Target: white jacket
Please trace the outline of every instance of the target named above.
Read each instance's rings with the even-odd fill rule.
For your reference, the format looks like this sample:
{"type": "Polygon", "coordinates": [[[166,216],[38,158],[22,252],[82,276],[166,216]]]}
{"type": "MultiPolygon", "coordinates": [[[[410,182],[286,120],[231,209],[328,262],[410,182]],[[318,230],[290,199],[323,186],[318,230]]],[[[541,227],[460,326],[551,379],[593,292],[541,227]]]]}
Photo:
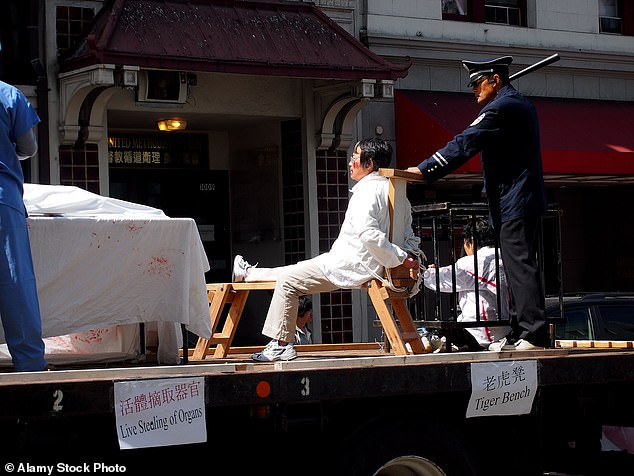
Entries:
{"type": "Polygon", "coordinates": [[[297,345],[312,344],[312,334],[309,328],[305,326],[304,330],[303,330],[296,326],[294,344],[297,345]]]}
{"type": "Polygon", "coordinates": [[[339,235],[333,244],[330,251],[315,258],[317,264],[331,282],[342,288],[351,288],[360,286],[372,278],[374,273],[382,276],[384,267],[391,268],[401,265],[408,256],[407,251],[417,250],[421,239],[414,234],[412,228],[411,204],[408,200],[405,207],[400,207],[404,215],[405,231],[404,250],[388,240],[390,222],[388,204],[389,180],[374,171],[360,180],[351,190],[352,194],[339,235]]]}
{"type": "MultiPolygon", "coordinates": [[[[479,301],[480,321],[498,320],[497,303],[497,292],[495,254],[495,248],[486,246],[477,250],[478,265],[479,301]]],[[[474,256],[463,256],[455,262],[456,285],[461,313],[458,317],[458,322],[469,321],[476,321],[476,316],[474,256]]],[[[466,328],[483,347],[506,336],[511,329],[507,326],[494,326],[490,327],[466,328]]],[[[502,314],[501,319],[505,320],[509,318],[508,312],[509,302],[509,291],[501,259],[500,261],[500,279],[502,314]]],[[[439,268],[440,292],[453,293],[452,282],[452,265],[439,268]]],[[[428,268],[424,274],[424,284],[428,289],[436,290],[436,268],[428,268]]]]}

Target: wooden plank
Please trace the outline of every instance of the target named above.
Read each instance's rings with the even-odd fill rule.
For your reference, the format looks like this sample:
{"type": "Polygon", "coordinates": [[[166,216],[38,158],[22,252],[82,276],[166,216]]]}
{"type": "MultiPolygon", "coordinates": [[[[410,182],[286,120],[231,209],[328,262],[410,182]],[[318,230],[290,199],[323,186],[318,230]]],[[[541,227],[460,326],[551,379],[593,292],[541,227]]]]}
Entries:
{"type": "Polygon", "coordinates": [[[388,206],[390,217],[390,224],[389,237],[391,242],[402,248],[405,240],[405,215],[402,210],[406,203],[407,197],[406,190],[407,186],[407,182],[403,180],[396,180],[390,178],[389,183],[388,206]]]}
{"type": "Polygon", "coordinates": [[[425,180],[422,174],[411,173],[404,170],[398,169],[385,168],[381,168],[377,171],[380,176],[384,176],[390,178],[402,179],[411,182],[423,182],[424,184],[425,180]]]}
{"type": "MultiPolygon", "coordinates": [[[[360,350],[364,351],[371,350],[381,351],[383,344],[378,342],[370,342],[366,343],[350,343],[328,344],[311,344],[295,345],[295,349],[299,352],[314,352],[337,351],[351,351],[360,350]]],[[[231,347],[228,353],[229,355],[236,354],[247,354],[262,351],[265,346],[253,346],[231,347]]]]}
{"type": "MultiPolygon", "coordinates": [[[[295,345],[296,350],[303,353],[322,352],[334,352],[357,351],[370,351],[383,352],[383,342],[364,342],[362,343],[313,344],[295,345]]],[[[227,354],[228,356],[239,355],[246,355],[262,351],[264,347],[263,345],[257,345],[253,346],[244,346],[230,347],[227,354]]],[[[193,349],[189,349],[188,354],[190,357],[193,353],[193,349]]],[[[180,351],[182,356],[182,348],[180,351]]]]}
{"type": "Polygon", "coordinates": [[[227,283],[223,283],[207,284],[207,289],[214,288],[220,288],[228,286],[237,291],[246,290],[270,290],[275,288],[276,281],[263,281],[259,282],[245,282],[227,283]]]}
{"type": "Polygon", "coordinates": [[[555,340],[555,348],[585,348],[608,349],[612,348],[615,349],[630,349],[634,348],[634,341],[612,341],[590,340],[555,340]]]}

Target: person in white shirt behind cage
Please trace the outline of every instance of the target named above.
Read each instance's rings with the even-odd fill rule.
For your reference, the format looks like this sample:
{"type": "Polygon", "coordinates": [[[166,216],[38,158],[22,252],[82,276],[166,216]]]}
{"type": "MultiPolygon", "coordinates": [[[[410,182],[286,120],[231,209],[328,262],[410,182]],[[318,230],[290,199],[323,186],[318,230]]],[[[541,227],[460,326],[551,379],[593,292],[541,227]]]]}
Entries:
{"type": "MultiPolygon", "coordinates": [[[[458,322],[476,322],[478,313],[481,322],[498,320],[498,290],[500,288],[501,320],[509,320],[509,291],[501,259],[499,259],[499,284],[496,278],[497,270],[493,229],[484,218],[468,221],[463,230],[463,247],[465,254],[455,262],[455,290],[458,295],[459,309],[458,322]],[[475,267],[474,252],[477,245],[477,281],[475,277],[475,267]],[[478,301],[476,304],[476,280],[478,284],[478,301]]],[[[458,328],[450,335],[454,350],[467,351],[475,351],[486,350],[491,343],[499,340],[509,334],[511,327],[498,325],[486,327],[458,328]]],[[[452,283],[452,265],[437,268],[432,263],[424,272],[424,286],[435,291],[437,284],[437,271],[439,278],[439,287],[441,292],[450,293],[454,291],[452,283]]]]}
{"type": "Polygon", "coordinates": [[[299,345],[312,344],[312,332],[309,326],[313,319],[313,314],[312,301],[310,297],[305,295],[299,297],[298,304],[298,314],[296,323],[295,338],[294,344],[299,345]]]}

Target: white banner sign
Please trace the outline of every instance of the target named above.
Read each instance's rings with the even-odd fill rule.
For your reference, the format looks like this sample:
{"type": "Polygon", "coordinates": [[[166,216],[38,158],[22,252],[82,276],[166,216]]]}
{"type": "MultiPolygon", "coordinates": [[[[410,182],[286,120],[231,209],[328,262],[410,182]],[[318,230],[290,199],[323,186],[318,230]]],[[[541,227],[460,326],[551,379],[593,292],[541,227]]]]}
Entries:
{"type": "Polygon", "coordinates": [[[527,360],[525,361],[507,361],[480,363],[471,363],[471,372],[472,393],[466,413],[466,417],[527,414],[531,412],[532,404],[538,387],[537,374],[537,360],[527,360]]]}
{"type": "Polygon", "coordinates": [[[119,444],[121,449],[152,447],[207,442],[204,396],[204,377],[194,377],[192,378],[180,378],[114,382],[114,406],[119,444]]]}

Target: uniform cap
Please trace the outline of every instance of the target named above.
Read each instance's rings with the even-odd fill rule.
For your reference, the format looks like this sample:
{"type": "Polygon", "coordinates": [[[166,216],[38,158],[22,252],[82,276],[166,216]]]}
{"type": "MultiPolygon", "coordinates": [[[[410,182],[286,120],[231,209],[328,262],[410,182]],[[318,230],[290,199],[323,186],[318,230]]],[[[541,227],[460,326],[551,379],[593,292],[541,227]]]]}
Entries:
{"type": "Polygon", "coordinates": [[[469,73],[469,81],[466,87],[471,87],[481,78],[486,75],[497,73],[506,73],[508,76],[509,66],[513,60],[513,56],[505,56],[498,58],[481,62],[463,60],[462,63],[469,73]]]}

